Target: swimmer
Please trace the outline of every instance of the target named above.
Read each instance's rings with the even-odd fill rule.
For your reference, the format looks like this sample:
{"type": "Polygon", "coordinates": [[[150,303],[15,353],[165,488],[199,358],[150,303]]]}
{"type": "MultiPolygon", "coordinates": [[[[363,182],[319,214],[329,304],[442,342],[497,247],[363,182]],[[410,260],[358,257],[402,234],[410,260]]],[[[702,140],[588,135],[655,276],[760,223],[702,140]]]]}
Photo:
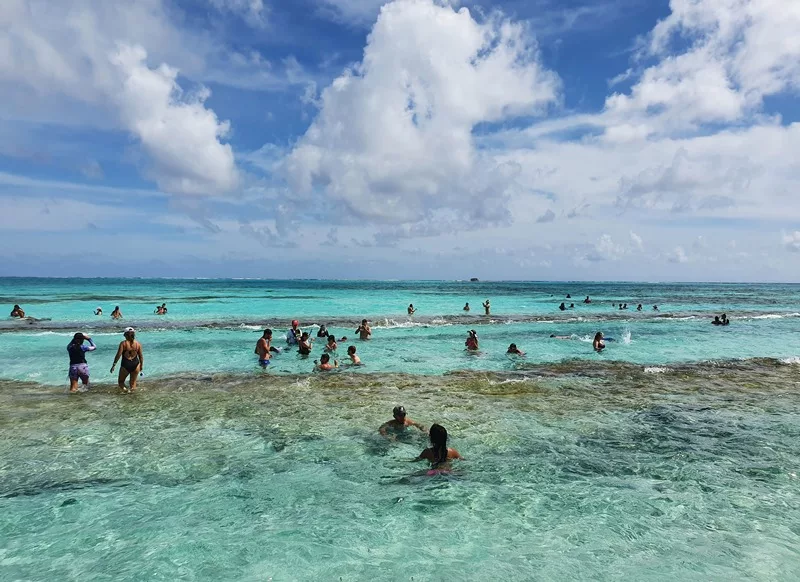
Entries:
{"type": "Polygon", "coordinates": [[[476,330],[470,330],[468,333],[468,337],[465,343],[466,349],[469,351],[477,351],[479,348],[479,344],[476,330]]]}
{"type": "Polygon", "coordinates": [[[356,346],[352,345],[348,347],[347,353],[349,358],[352,365],[363,365],[359,357],[356,353],[356,346]]]}
{"type": "Polygon", "coordinates": [[[713,321],[711,322],[713,326],[714,325],[723,325],[723,324],[722,320],[721,322],[719,316],[715,316],[713,321]]]}
{"type": "Polygon", "coordinates": [[[604,337],[602,332],[597,332],[594,338],[593,343],[593,349],[599,353],[606,347],[603,341],[603,337],[604,337]]]}
{"type": "Polygon", "coordinates": [[[302,355],[309,355],[313,346],[313,339],[309,336],[308,332],[303,332],[298,343],[298,353],[302,355]]]}
{"type": "Polygon", "coordinates": [[[515,343],[511,343],[507,351],[507,354],[512,354],[521,356],[525,356],[525,353],[518,349],[518,348],[515,343]]]}
{"type": "Polygon", "coordinates": [[[724,312],[721,316],[721,319],[722,325],[729,325],[730,323],[730,321],[725,313],[724,312]]]}
{"type": "Polygon", "coordinates": [[[354,331],[357,335],[358,333],[361,340],[369,340],[372,334],[371,332],[371,328],[367,319],[362,319],[361,325],[354,331]]]}
{"type": "Polygon", "coordinates": [[[121,366],[118,377],[118,385],[121,390],[128,392],[133,392],[136,390],[137,380],[143,369],[143,353],[141,344],[135,338],[135,330],[131,327],[127,327],[124,333],[125,340],[120,343],[112,366],[110,372],[113,373],[118,361],[122,359],[121,366]],[[130,389],[126,390],[124,381],[130,375],[130,389]]]}
{"type": "Polygon", "coordinates": [[[113,310],[111,314],[111,318],[117,320],[122,318],[123,316],[120,310],[120,306],[116,306],[114,310],[113,310]]]}
{"type": "Polygon", "coordinates": [[[330,355],[326,353],[321,356],[319,362],[315,361],[315,370],[324,371],[330,371],[338,367],[338,361],[334,360],[333,364],[330,363],[330,355]]]}
{"type": "Polygon", "coordinates": [[[287,331],[286,336],[286,340],[287,344],[292,345],[297,345],[302,334],[302,333],[298,326],[299,326],[299,321],[295,319],[291,323],[291,328],[287,331]]]}
{"type": "Polygon", "coordinates": [[[272,329],[265,329],[261,338],[257,342],[254,352],[258,357],[259,365],[263,368],[267,368],[271,362],[271,350],[272,329]]]}
{"type": "Polygon", "coordinates": [[[415,461],[422,460],[430,461],[432,470],[428,472],[428,475],[434,475],[440,472],[450,472],[450,461],[456,459],[464,459],[457,450],[447,446],[448,435],[446,429],[442,426],[438,424],[433,424],[430,428],[429,435],[430,441],[432,446],[422,451],[415,461]]]}
{"type": "Polygon", "coordinates": [[[559,335],[551,334],[549,337],[553,339],[566,340],[572,339],[572,336],[568,335],[559,335]]]}
{"type": "Polygon", "coordinates": [[[324,349],[328,352],[335,352],[338,348],[336,341],[335,335],[328,335],[326,345],[324,349]]]}
{"type": "Polygon", "coordinates": [[[563,302],[559,305],[559,309],[562,311],[565,311],[567,308],[564,302],[563,302]]]}
{"type": "Polygon", "coordinates": [[[569,293],[566,295],[566,299],[571,299],[571,295],[569,293]]]}
{"type": "Polygon", "coordinates": [[[659,311],[659,309],[657,305],[653,305],[653,311],[659,311]]]}
{"type": "Polygon", "coordinates": [[[94,311],[94,315],[98,316],[102,316],[103,312],[103,311],[102,307],[98,306],[94,311]]]}
{"type": "Polygon", "coordinates": [[[386,436],[389,431],[395,433],[403,431],[408,427],[414,427],[423,432],[427,432],[426,428],[422,425],[408,418],[405,408],[400,405],[393,408],[393,419],[386,422],[379,427],[379,434],[386,436]]]}
{"type": "Polygon", "coordinates": [[[329,334],[326,325],[322,324],[324,325],[321,325],[317,333],[317,337],[320,338],[324,337],[328,337],[329,334]]]}
{"type": "Polygon", "coordinates": [[[413,304],[410,304],[407,309],[408,315],[410,316],[414,314],[417,310],[414,308],[413,304]]]}
{"type": "Polygon", "coordinates": [[[583,302],[586,304],[590,303],[592,302],[589,296],[587,295],[583,302]]]}
{"type": "Polygon", "coordinates": [[[569,309],[574,309],[575,307],[574,303],[572,303],[569,305],[569,309]]]}
{"type": "Polygon", "coordinates": [[[75,333],[73,339],[67,347],[70,362],[68,375],[70,382],[69,392],[74,393],[78,392],[78,379],[80,379],[84,388],[88,390],[89,380],[89,370],[85,354],[90,351],[94,351],[96,347],[90,337],[81,333],[75,333]],[[84,345],[84,341],[88,341],[88,345],[84,345]]]}
{"type": "Polygon", "coordinates": [[[25,318],[25,313],[23,309],[17,304],[15,304],[10,314],[10,317],[21,318],[19,319],[25,318]]]}
{"type": "Polygon", "coordinates": [[[642,305],[643,304],[639,304],[638,303],[636,311],[641,312],[643,308],[642,305]]]}
{"type": "Polygon", "coordinates": [[[486,299],[484,303],[482,304],[485,310],[485,315],[488,316],[490,315],[490,307],[491,309],[490,300],[486,299]]]}
{"type": "Polygon", "coordinates": [[[467,302],[464,307],[463,310],[464,312],[468,312],[470,311],[470,307],[468,302],[467,302]]]}

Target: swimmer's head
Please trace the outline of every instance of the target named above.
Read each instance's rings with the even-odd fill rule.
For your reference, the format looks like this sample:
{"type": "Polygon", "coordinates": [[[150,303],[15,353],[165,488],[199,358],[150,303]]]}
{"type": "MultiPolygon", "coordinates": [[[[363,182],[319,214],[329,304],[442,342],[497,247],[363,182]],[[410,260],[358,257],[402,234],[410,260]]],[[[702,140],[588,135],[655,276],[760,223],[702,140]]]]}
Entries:
{"type": "Polygon", "coordinates": [[[430,428],[429,433],[430,441],[433,446],[434,458],[435,462],[440,463],[447,460],[447,444],[448,434],[445,428],[438,424],[433,424],[430,428]]]}
{"type": "Polygon", "coordinates": [[[330,357],[328,354],[323,354],[320,358],[320,360],[321,364],[325,364],[329,363],[330,357]]]}
{"type": "Polygon", "coordinates": [[[551,338],[555,338],[556,336],[555,334],[551,334],[549,337],[551,338]]]}
{"type": "Polygon", "coordinates": [[[368,320],[366,319],[362,319],[362,325],[366,325],[368,322],[368,320]]]}
{"type": "Polygon", "coordinates": [[[303,332],[300,338],[304,340],[309,338],[309,336],[308,332],[303,332]]]}
{"type": "Polygon", "coordinates": [[[347,351],[348,355],[354,355],[356,352],[356,346],[351,346],[353,345],[349,346],[347,351]]]}
{"type": "Polygon", "coordinates": [[[405,408],[401,405],[399,405],[394,407],[393,412],[393,417],[397,419],[401,419],[405,418],[406,414],[407,414],[405,408]]]}
{"type": "Polygon", "coordinates": [[[272,330],[270,329],[265,329],[263,332],[263,338],[264,338],[268,339],[272,337],[272,330]]]}
{"type": "Polygon", "coordinates": [[[79,332],[74,334],[73,339],[73,343],[80,344],[86,339],[84,335],[85,334],[83,334],[79,332]]]}
{"type": "Polygon", "coordinates": [[[509,347],[509,351],[516,351],[517,349],[517,347],[515,343],[511,343],[509,347]]]}
{"type": "Polygon", "coordinates": [[[604,336],[602,332],[597,332],[594,339],[597,341],[602,340],[604,336]]]}
{"type": "Polygon", "coordinates": [[[336,339],[334,335],[331,335],[327,336],[327,342],[328,344],[332,344],[336,342],[336,339]]]}

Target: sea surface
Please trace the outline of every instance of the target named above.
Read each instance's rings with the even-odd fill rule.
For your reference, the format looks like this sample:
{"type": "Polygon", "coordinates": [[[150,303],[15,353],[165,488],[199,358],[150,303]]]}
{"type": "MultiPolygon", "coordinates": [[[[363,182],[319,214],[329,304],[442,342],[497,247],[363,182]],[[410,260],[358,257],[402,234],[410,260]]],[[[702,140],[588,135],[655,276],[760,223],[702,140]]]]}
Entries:
{"type": "Polygon", "coordinates": [[[0,278],[0,305],[21,304],[31,320],[0,320],[0,580],[800,580],[800,286],[784,284],[667,284],[563,282],[172,280],[0,278]],[[416,429],[389,440],[376,431],[400,403],[417,422],[442,424],[463,456],[450,475],[430,477],[415,458],[428,442],[416,429]],[[336,358],[344,365],[347,345],[355,345],[365,366],[313,373],[323,339],[305,359],[282,340],[293,318],[314,337],[320,323],[342,338],[336,358]],[[138,394],[122,395],[109,371],[124,327],[135,326],[146,358],[138,394]],[[93,385],[87,393],[67,395],[67,344],[76,330],[91,334],[99,349],[87,355],[93,385]],[[265,326],[274,330],[274,345],[286,348],[266,371],[258,367],[253,349],[265,326]],[[373,339],[360,342],[353,331],[364,317],[372,322],[373,339]],[[481,351],[468,355],[463,344],[469,329],[477,330],[481,351]],[[600,355],[591,349],[597,330],[614,339],[600,355]],[[525,358],[504,353],[511,342],[527,353],[525,358]],[[710,319],[725,312],[731,325],[713,326],[710,319]],[[125,316],[121,322],[108,317],[117,304],[125,316]],[[152,313],[164,301],[170,309],[165,317],[152,313]],[[480,303],[491,299],[491,315],[485,316],[480,303]],[[410,302],[419,310],[410,318],[405,311],[410,302]],[[561,301],[576,308],[560,312],[561,301]]]}

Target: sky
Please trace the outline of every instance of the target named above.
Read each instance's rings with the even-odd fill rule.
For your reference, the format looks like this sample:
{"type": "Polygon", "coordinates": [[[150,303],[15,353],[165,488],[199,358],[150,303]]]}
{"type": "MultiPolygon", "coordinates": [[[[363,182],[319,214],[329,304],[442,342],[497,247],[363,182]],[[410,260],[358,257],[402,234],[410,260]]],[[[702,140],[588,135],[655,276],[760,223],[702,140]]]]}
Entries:
{"type": "Polygon", "coordinates": [[[798,281],[800,258],[800,3],[783,0],[116,0],[2,0],[0,34],[0,276],[202,277],[699,281],[798,281]]]}

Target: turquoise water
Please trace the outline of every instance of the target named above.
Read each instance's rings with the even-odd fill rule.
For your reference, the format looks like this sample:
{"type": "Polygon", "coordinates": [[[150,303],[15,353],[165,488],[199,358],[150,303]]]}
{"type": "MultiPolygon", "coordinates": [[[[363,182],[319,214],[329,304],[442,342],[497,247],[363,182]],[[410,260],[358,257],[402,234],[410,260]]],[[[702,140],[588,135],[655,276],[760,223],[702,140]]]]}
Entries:
{"type": "Polygon", "coordinates": [[[151,281],[1,279],[0,294],[9,307],[18,302],[39,322],[4,321],[0,333],[0,578],[11,580],[455,580],[722,580],[787,580],[800,576],[800,322],[797,287],[789,285],[667,285],[572,283],[151,281]],[[309,374],[313,360],[283,352],[266,373],[255,366],[253,347],[263,324],[283,333],[294,316],[305,326],[330,322],[337,335],[350,335],[362,316],[374,321],[372,341],[354,341],[366,366],[328,374],[309,374]],[[387,441],[376,432],[395,404],[404,404],[417,422],[444,424],[463,457],[451,476],[426,477],[424,464],[410,462],[427,443],[420,432],[387,441]],[[140,394],[120,396],[109,373],[121,326],[136,325],[147,359],[140,394]],[[93,333],[99,348],[89,355],[94,388],[86,394],[66,396],[66,343],[77,330],[93,333]],[[589,340],[597,329],[617,338],[604,354],[594,354],[589,340]],[[478,329],[482,353],[467,356],[462,346],[468,329],[478,329]],[[725,311],[733,321],[726,329],[710,326],[708,316],[725,311]],[[568,292],[578,308],[562,314],[556,308],[568,292]],[[524,359],[504,355],[512,340],[528,353],[524,359]],[[106,317],[117,303],[127,317],[121,325],[106,317]],[[661,313],[630,311],[638,303],[659,305],[661,313]],[[480,303],[488,297],[494,305],[490,319],[481,315],[480,303]],[[167,317],[151,315],[155,305],[167,301],[167,317]],[[630,310],[621,314],[609,304],[627,300],[630,310]],[[421,310],[411,319],[404,314],[410,301],[421,310]],[[465,300],[473,307],[472,316],[460,314],[465,300]],[[550,340],[551,333],[574,336],[569,340],[550,340]],[[91,315],[102,304],[106,318],[91,315]],[[578,303],[589,293],[592,305],[578,303]]]}

